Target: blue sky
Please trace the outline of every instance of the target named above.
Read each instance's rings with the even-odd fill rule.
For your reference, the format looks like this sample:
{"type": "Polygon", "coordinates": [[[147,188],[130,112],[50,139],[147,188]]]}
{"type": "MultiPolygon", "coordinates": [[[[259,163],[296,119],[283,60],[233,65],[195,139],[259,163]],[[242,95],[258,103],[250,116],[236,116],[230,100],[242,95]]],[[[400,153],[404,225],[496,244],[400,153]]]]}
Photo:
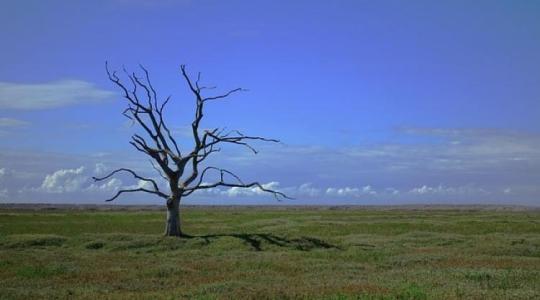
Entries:
{"type": "MultiPolygon", "coordinates": [[[[120,114],[124,104],[117,89],[108,81],[104,69],[105,59],[117,70],[124,66],[135,71],[140,62],[148,68],[160,96],[174,95],[167,117],[179,139],[189,143],[186,128],[193,114],[193,102],[179,74],[179,64],[186,64],[192,73],[201,72],[205,83],[218,86],[217,92],[241,86],[250,90],[209,107],[204,127],[223,126],[283,140],[281,145],[259,145],[261,152],[258,156],[231,147],[213,162],[233,169],[247,180],[257,179],[296,197],[292,204],[494,203],[540,205],[540,3],[536,1],[191,1],[112,0],[108,1],[13,1],[0,4],[2,51],[0,57],[0,202],[100,202],[119,187],[138,184],[123,177],[107,186],[93,185],[89,178],[100,172],[126,165],[151,176],[148,160],[131,149],[127,141],[134,130],[120,114]]],[[[190,203],[274,203],[273,199],[254,190],[217,190],[194,196],[190,203]]],[[[118,203],[160,203],[144,195],[120,198],[118,203]]]]}

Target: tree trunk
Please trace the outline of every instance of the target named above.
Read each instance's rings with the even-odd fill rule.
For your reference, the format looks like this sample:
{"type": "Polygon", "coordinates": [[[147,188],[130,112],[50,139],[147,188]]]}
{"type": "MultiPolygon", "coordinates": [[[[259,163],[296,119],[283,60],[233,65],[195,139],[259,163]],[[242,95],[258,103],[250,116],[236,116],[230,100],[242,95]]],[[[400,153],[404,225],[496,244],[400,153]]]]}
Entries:
{"type": "Polygon", "coordinates": [[[179,210],[180,198],[176,197],[177,198],[171,198],[167,200],[167,216],[165,232],[165,236],[173,236],[178,237],[182,236],[181,225],[179,210]]]}

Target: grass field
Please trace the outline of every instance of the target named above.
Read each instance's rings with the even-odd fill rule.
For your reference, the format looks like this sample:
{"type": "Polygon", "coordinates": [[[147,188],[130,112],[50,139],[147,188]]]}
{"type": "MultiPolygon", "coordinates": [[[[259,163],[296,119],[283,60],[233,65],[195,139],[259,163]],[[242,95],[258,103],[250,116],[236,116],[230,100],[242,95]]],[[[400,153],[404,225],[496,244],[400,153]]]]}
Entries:
{"type": "Polygon", "coordinates": [[[540,211],[420,210],[330,209],[224,208],[188,208],[183,211],[184,230],[194,237],[185,239],[165,238],[161,236],[164,226],[164,211],[32,211],[0,210],[0,299],[69,298],[126,298],[147,299],[166,298],[239,299],[294,298],[354,299],[540,299],[540,211]]]}

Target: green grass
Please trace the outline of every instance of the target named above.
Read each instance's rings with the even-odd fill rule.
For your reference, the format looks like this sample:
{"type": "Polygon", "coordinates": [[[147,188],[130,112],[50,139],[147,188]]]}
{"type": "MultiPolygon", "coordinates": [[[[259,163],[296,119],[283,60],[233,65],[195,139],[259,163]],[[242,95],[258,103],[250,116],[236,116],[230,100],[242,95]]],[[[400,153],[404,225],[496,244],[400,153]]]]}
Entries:
{"type": "Polygon", "coordinates": [[[346,299],[540,299],[540,213],[533,211],[516,212],[437,210],[426,211],[404,210],[351,210],[212,208],[188,208],[182,212],[184,230],[194,237],[185,239],[161,237],[164,226],[164,212],[37,211],[0,210],[0,299],[67,298],[111,298],[168,299],[189,298],[212,299],[295,299],[299,298],[346,299]]]}

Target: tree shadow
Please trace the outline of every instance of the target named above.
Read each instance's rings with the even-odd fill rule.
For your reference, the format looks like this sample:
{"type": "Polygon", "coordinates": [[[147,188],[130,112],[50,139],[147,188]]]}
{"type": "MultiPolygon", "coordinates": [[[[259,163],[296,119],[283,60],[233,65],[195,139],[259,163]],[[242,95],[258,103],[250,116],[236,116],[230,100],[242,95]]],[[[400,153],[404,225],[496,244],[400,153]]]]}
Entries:
{"type": "Polygon", "coordinates": [[[266,243],[270,245],[286,248],[289,248],[302,251],[310,251],[316,249],[332,249],[343,250],[337,246],[320,239],[316,238],[303,236],[299,238],[293,238],[291,239],[271,234],[263,233],[252,233],[250,234],[246,233],[244,234],[224,234],[202,235],[184,235],[183,237],[191,239],[192,238],[199,238],[204,240],[207,245],[222,237],[231,237],[239,239],[250,246],[254,251],[263,251],[263,244],[266,243]]]}

